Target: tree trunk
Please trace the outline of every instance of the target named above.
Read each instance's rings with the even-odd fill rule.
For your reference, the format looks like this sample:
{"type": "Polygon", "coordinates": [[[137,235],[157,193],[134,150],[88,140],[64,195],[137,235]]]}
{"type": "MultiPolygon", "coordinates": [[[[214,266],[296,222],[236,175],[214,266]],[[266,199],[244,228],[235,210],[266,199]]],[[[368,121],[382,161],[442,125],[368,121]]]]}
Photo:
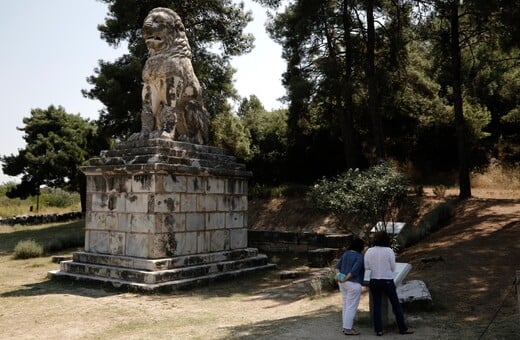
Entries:
{"type": "Polygon", "coordinates": [[[373,12],[374,8],[374,0],[367,0],[366,3],[367,27],[367,59],[366,70],[368,81],[368,110],[372,125],[372,131],[375,155],[377,161],[384,159],[383,135],[382,120],[377,105],[377,89],[375,69],[375,37],[374,16],[373,12]]]}
{"type": "Polygon", "coordinates": [[[350,32],[351,32],[352,22],[349,10],[350,5],[348,0],[345,0],[343,8],[343,26],[345,50],[345,64],[342,89],[341,96],[343,99],[343,109],[340,118],[345,157],[347,168],[358,168],[359,166],[358,152],[356,134],[354,127],[354,120],[353,116],[354,108],[352,97],[352,68],[353,64],[352,47],[350,32]]]}
{"type": "Polygon", "coordinates": [[[462,91],[461,68],[461,55],[459,39],[459,27],[458,0],[452,0],[450,4],[451,8],[450,19],[451,33],[450,37],[451,47],[451,62],[453,78],[453,99],[455,123],[456,130],[459,172],[459,198],[464,199],[471,197],[471,191],[468,160],[468,149],[466,141],[466,123],[463,114],[462,91]]]}

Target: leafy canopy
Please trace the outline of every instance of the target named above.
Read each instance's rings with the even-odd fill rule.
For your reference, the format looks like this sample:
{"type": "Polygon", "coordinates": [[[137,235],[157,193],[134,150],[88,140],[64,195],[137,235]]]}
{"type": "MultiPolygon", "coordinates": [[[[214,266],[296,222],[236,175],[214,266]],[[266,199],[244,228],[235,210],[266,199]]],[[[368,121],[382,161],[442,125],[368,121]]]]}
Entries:
{"type": "Polygon", "coordinates": [[[12,154],[1,158],[4,173],[11,176],[21,176],[21,183],[9,189],[7,193],[9,197],[27,198],[29,196],[39,194],[41,185],[58,188],[62,188],[75,191],[79,190],[80,178],[79,166],[83,164],[90,156],[98,152],[104,145],[98,138],[96,134],[96,125],[88,120],[76,115],[67,113],[64,108],[60,106],[56,107],[51,105],[46,110],[38,108],[31,110],[31,116],[23,119],[24,127],[18,129],[24,132],[25,148],[19,150],[17,155],[12,154]]]}
{"type": "Polygon", "coordinates": [[[386,223],[395,219],[399,210],[406,203],[408,182],[405,176],[396,170],[388,163],[382,163],[366,170],[350,169],[346,172],[329,179],[325,178],[317,182],[312,189],[310,195],[312,201],[317,208],[335,214],[345,229],[361,237],[365,237],[373,226],[379,221],[386,223]]]}

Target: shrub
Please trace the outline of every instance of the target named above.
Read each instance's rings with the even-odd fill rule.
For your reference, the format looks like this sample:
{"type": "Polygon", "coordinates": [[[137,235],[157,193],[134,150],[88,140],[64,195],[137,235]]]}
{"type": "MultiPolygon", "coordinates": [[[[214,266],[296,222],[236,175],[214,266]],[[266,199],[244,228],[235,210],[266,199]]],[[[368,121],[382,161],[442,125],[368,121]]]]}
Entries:
{"type": "Polygon", "coordinates": [[[23,240],[18,242],[14,249],[14,259],[25,259],[37,257],[41,256],[43,253],[43,247],[34,240],[23,240]]]}
{"type": "Polygon", "coordinates": [[[79,197],[78,193],[73,193],[60,189],[49,189],[42,191],[41,197],[41,201],[44,205],[52,207],[57,207],[61,208],[70,206],[79,202],[79,197]]]}
{"type": "Polygon", "coordinates": [[[433,194],[438,198],[444,198],[446,193],[446,187],[443,185],[436,185],[432,190],[433,194]]]}
{"type": "Polygon", "coordinates": [[[314,185],[310,193],[311,202],[319,209],[335,214],[342,223],[343,228],[362,238],[367,237],[371,228],[379,221],[386,223],[395,219],[400,209],[407,201],[407,190],[408,180],[388,163],[382,163],[364,171],[350,169],[346,172],[331,179],[323,179],[314,185]]]}

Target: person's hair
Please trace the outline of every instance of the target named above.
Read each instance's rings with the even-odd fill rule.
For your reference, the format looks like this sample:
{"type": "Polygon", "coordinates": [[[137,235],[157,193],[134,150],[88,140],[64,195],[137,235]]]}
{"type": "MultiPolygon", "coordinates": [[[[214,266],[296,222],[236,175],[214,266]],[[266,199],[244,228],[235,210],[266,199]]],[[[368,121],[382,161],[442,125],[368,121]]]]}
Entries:
{"type": "Polygon", "coordinates": [[[374,234],[373,241],[374,246],[389,247],[390,245],[390,238],[387,232],[385,231],[379,231],[374,234]]]}
{"type": "Polygon", "coordinates": [[[360,253],[363,251],[364,247],[364,242],[362,239],[358,238],[354,238],[349,245],[348,249],[351,250],[353,250],[360,253]]]}

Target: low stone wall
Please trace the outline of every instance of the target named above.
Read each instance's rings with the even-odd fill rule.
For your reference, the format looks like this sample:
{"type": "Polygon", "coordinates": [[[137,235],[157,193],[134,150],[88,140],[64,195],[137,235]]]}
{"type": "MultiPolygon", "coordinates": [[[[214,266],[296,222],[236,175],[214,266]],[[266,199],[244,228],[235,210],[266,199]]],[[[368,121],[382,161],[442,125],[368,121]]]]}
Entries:
{"type": "Polygon", "coordinates": [[[306,232],[289,232],[260,230],[248,230],[248,243],[250,247],[254,247],[267,252],[300,252],[304,253],[319,248],[334,248],[340,250],[348,245],[353,238],[353,234],[325,234],[306,232]]]}
{"type": "Polygon", "coordinates": [[[71,213],[55,214],[27,215],[19,216],[4,218],[0,218],[0,224],[7,225],[30,225],[50,223],[57,222],[63,222],[67,221],[76,220],[82,218],[83,216],[82,212],[69,212],[71,213]]]}

